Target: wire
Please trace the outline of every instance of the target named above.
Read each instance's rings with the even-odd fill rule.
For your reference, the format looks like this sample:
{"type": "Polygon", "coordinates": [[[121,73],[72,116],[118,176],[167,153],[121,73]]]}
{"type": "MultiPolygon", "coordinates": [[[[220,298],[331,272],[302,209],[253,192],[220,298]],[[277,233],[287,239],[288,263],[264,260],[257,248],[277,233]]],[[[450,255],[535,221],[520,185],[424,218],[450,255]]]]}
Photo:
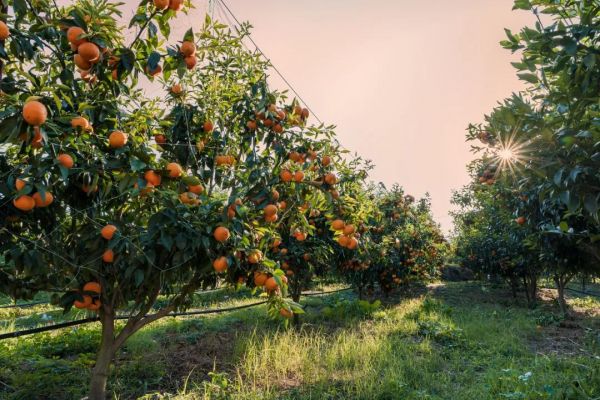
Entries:
{"type": "MultiPolygon", "coordinates": [[[[266,55],[249,34],[248,33],[248,38],[255,47],[258,52],[269,62],[273,69],[292,91],[311,113],[320,124],[324,124],[321,120],[302,97],[291,84],[283,75],[270,59],[266,55]]],[[[233,18],[237,24],[237,25],[241,27],[241,24],[235,15],[227,5],[224,0],[215,0],[222,5],[233,18]]],[[[235,28],[238,32],[240,32],[237,26],[235,28]]]]}

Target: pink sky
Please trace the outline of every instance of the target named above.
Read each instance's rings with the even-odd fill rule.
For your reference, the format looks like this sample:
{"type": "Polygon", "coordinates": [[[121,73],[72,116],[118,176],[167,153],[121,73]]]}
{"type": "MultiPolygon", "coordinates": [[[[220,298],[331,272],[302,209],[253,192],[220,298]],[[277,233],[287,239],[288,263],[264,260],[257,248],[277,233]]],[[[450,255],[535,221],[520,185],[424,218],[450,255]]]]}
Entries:
{"type": "MultiPolygon", "coordinates": [[[[430,1],[396,0],[225,0],[239,19],[253,23],[253,38],[323,121],[337,125],[340,142],[347,148],[373,161],[376,166],[370,178],[390,185],[397,182],[413,195],[432,194],[434,216],[446,231],[453,225],[449,216],[451,191],[467,183],[466,164],[472,157],[464,140],[465,130],[469,122],[481,122],[497,101],[523,88],[510,64],[516,58],[497,44],[506,37],[502,28],[519,29],[534,22],[532,14],[511,10],[513,0],[434,0],[430,1]]],[[[192,0],[196,8],[188,16],[182,13],[173,27],[173,39],[181,36],[190,25],[200,28],[210,0],[192,0]]],[[[282,89],[286,86],[272,73],[272,86],[282,89]]],[[[218,19],[221,14],[215,6],[213,16],[218,19]]]]}

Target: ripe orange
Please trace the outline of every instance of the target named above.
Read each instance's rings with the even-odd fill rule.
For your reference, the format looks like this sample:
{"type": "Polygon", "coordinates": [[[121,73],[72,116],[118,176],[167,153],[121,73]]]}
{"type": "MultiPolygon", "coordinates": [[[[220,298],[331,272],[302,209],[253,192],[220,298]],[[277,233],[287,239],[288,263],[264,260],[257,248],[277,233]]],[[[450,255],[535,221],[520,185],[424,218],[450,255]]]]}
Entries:
{"type": "Polygon", "coordinates": [[[522,225],[524,225],[526,222],[526,218],[522,216],[516,219],[517,224],[522,225]]]}
{"type": "MultiPolygon", "coordinates": [[[[281,308],[280,311],[280,315],[285,318],[291,318],[293,317],[293,313],[292,311],[285,308],[281,308]]],[[[288,272],[292,272],[293,275],[293,273],[292,271],[288,271],[288,272]]]]}
{"type": "Polygon", "coordinates": [[[107,249],[103,254],[102,259],[105,263],[112,263],[114,260],[114,253],[111,249],[107,249]]]}
{"type": "Polygon", "coordinates": [[[124,147],[126,145],[128,138],[127,134],[121,131],[113,131],[109,136],[109,143],[110,147],[115,149],[124,147]]]}
{"type": "Polygon", "coordinates": [[[157,144],[161,146],[164,146],[167,142],[165,135],[161,134],[159,134],[154,137],[154,138],[157,144]]]}
{"type": "Polygon", "coordinates": [[[166,168],[169,173],[169,177],[174,178],[179,178],[183,173],[182,167],[177,163],[173,162],[168,164],[166,168]]]}
{"type": "MultiPolygon", "coordinates": [[[[80,54],[75,54],[74,57],[74,62],[76,66],[82,70],[86,71],[90,69],[92,65],[89,61],[85,60],[80,54]]],[[[83,74],[82,77],[83,79],[83,74]]]]}
{"type": "Polygon", "coordinates": [[[278,207],[282,210],[283,210],[287,208],[287,204],[286,201],[282,201],[278,203],[278,207]]]}
{"type": "Polygon", "coordinates": [[[277,206],[273,205],[274,204],[270,204],[266,206],[265,207],[263,210],[265,216],[270,216],[276,214],[278,210],[277,206]]]}
{"type": "Polygon", "coordinates": [[[115,232],[117,231],[117,227],[111,224],[108,224],[101,229],[101,236],[105,239],[110,241],[113,237],[115,232]]]}
{"type": "Polygon", "coordinates": [[[213,261],[213,266],[215,270],[217,273],[221,273],[227,270],[228,266],[228,261],[227,257],[222,256],[213,261]]]}
{"type": "Polygon", "coordinates": [[[265,288],[268,292],[271,292],[277,290],[279,286],[278,285],[276,281],[273,277],[271,277],[267,279],[264,284],[265,288]]]}
{"type": "Polygon", "coordinates": [[[327,156],[323,156],[322,161],[321,159],[321,164],[326,167],[330,165],[331,163],[331,157],[327,156]]]}
{"type": "Polygon", "coordinates": [[[247,259],[250,264],[256,264],[260,262],[262,258],[262,253],[258,250],[254,250],[248,255],[248,259],[247,259]]]}
{"type": "Polygon", "coordinates": [[[44,124],[47,118],[47,110],[45,105],[38,101],[33,100],[26,103],[23,107],[22,113],[24,119],[29,125],[38,126],[44,124]]]}
{"type": "Polygon", "coordinates": [[[338,243],[343,247],[348,247],[348,246],[350,243],[350,238],[347,236],[343,235],[338,238],[338,243]]]}
{"type": "Polygon", "coordinates": [[[168,8],[169,6],[169,0],[154,0],[154,6],[159,10],[164,10],[168,8]]]}
{"type": "Polygon", "coordinates": [[[180,84],[176,84],[171,87],[171,93],[174,95],[180,95],[183,91],[183,89],[181,85],[180,84]]]}
{"type": "Polygon", "coordinates": [[[292,173],[288,170],[284,170],[280,173],[280,177],[282,181],[287,183],[292,181],[293,175],[292,177],[292,173]]]}
{"type": "Polygon", "coordinates": [[[75,46],[78,46],[87,41],[87,40],[83,38],[78,37],[86,33],[85,32],[82,28],[75,26],[73,26],[67,29],[67,38],[70,43],[75,46]]]}
{"type": "Polygon", "coordinates": [[[273,120],[269,119],[265,119],[263,122],[266,127],[272,127],[274,123],[273,120]]]}
{"type": "Polygon", "coordinates": [[[8,26],[2,21],[0,21],[0,40],[5,40],[10,36],[10,32],[8,26]]]}
{"type": "Polygon", "coordinates": [[[331,224],[332,229],[339,231],[344,229],[345,225],[344,221],[340,219],[336,219],[338,220],[334,220],[331,224]]]}
{"type": "Polygon", "coordinates": [[[71,124],[72,128],[76,129],[78,128],[85,129],[83,130],[90,128],[90,123],[85,117],[79,116],[71,119],[71,124]]]}
{"type": "Polygon", "coordinates": [[[185,58],[186,57],[187,57],[195,55],[196,51],[196,47],[193,41],[184,41],[181,46],[181,52],[185,58]]]}
{"type": "Polygon", "coordinates": [[[294,181],[298,183],[302,182],[304,179],[305,174],[301,171],[296,171],[296,173],[294,175],[294,181]]]}
{"type": "Polygon", "coordinates": [[[70,155],[63,153],[58,156],[57,160],[59,164],[68,169],[72,168],[74,164],[74,160],[73,159],[70,155]]]}
{"type": "Polygon", "coordinates": [[[330,192],[331,194],[333,199],[339,199],[340,195],[338,191],[336,190],[331,190],[330,192]]]}
{"type": "Polygon", "coordinates": [[[308,109],[307,108],[303,108],[301,113],[301,117],[304,119],[307,119],[308,118],[310,114],[308,109]]]}
{"type": "Polygon", "coordinates": [[[188,70],[193,70],[196,65],[197,61],[196,56],[190,56],[184,58],[184,61],[188,70]]]}
{"type": "Polygon", "coordinates": [[[282,126],[283,125],[277,124],[273,127],[273,131],[278,134],[283,133],[284,130],[282,126]]]}
{"type": "Polygon", "coordinates": [[[260,272],[256,271],[254,274],[254,282],[256,286],[264,286],[268,278],[269,278],[267,274],[260,272]]]}
{"type": "Polygon", "coordinates": [[[91,311],[95,311],[99,310],[102,304],[102,302],[98,299],[96,299],[92,301],[92,304],[91,304],[86,308],[91,311]]]}
{"type": "Polygon", "coordinates": [[[274,248],[278,247],[281,243],[281,240],[279,239],[274,239],[273,243],[272,243],[271,247],[274,248]]]}
{"type": "Polygon", "coordinates": [[[247,122],[247,125],[246,125],[249,130],[256,130],[257,128],[257,126],[256,121],[251,120],[247,122]]]}
{"type": "Polygon", "coordinates": [[[158,75],[162,72],[162,67],[159,65],[157,65],[154,70],[150,70],[148,66],[147,65],[145,69],[146,73],[152,77],[154,77],[158,75]]]}
{"type": "Polygon", "coordinates": [[[52,204],[54,199],[53,195],[49,192],[45,192],[43,197],[39,192],[36,192],[32,197],[35,203],[36,207],[44,208],[52,204]]]}
{"type": "Polygon", "coordinates": [[[199,195],[200,194],[204,191],[204,187],[201,185],[194,185],[192,186],[188,186],[188,191],[195,194],[199,195]]]}
{"type": "Polygon", "coordinates": [[[214,127],[213,123],[209,120],[208,120],[204,122],[203,127],[204,131],[208,133],[212,132],[214,128],[214,127]]]}
{"type": "Polygon", "coordinates": [[[337,177],[333,173],[329,173],[325,175],[325,182],[330,185],[334,185],[337,181],[337,177]]]}
{"type": "Polygon", "coordinates": [[[280,195],[278,191],[274,189],[271,192],[271,196],[274,201],[277,201],[279,199],[280,195]]]}
{"type": "Polygon", "coordinates": [[[215,230],[213,234],[215,239],[220,242],[224,242],[228,240],[230,237],[230,231],[225,227],[220,226],[215,229],[215,230]]]}
{"type": "Polygon", "coordinates": [[[76,308],[80,309],[84,309],[91,305],[92,304],[92,300],[91,296],[87,295],[83,295],[83,300],[75,300],[73,304],[76,308]]]}
{"type": "Polygon", "coordinates": [[[149,170],[145,172],[144,177],[146,181],[154,186],[157,186],[161,184],[161,176],[157,174],[152,170],[149,170]]]}
{"type": "Polygon", "coordinates": [[[26,186],[26,182],[23,180],[18,178],[17,180],[16,178],[15,187],[17,191],[19,191],[21,190],[26,186]]]}
{"type": "Polygon", "coordinates": [[[354,233],[355,231],[356,230],[354,225],[350,224],[347,224],[343,229],[343,233],[348,236],[354,233]]]}
{"type": "Polygon", "coordinates": [[[358,244],[358,240],[354,237],[351,237],[347,246],[347,248],[352,250],[357,248],[358,244]]]}
{"type": "Polygon", "coordinates": [[[83,291],[88,292],[94,292],[100,294],[101,292],[101,286],[99,283],[95,282],[87,282],[83,287],[83,291]]]}
{"type": "Polygon", "coordinates": [[[299,231],[298,231],[294,233],[295,240],[302,241],[306,240],[307,236],[306,233],[299,231]]]}
{"type": "Polygon", "coordinates": [[[18,209],[25,212],[30,211],[35,207],[35,203],[34,199],[30,196],[26,195],[23,195],[13,200],[13,205],[18,209]]]}
{"type": "Polygon", "coordinates": [[[78,46],[78,53],[84,61],[88,62],[93,64],[99,61],[100,55],[100,50],[98,46],[94,43],[90,42],[85,42],[78,46]]]}
{"type": "Polygon", "coordinates": [[[169,8],[175,11],[179,11],[183,8],[184,2],[184,0],[170,0],[169,3],[169,8]]]}

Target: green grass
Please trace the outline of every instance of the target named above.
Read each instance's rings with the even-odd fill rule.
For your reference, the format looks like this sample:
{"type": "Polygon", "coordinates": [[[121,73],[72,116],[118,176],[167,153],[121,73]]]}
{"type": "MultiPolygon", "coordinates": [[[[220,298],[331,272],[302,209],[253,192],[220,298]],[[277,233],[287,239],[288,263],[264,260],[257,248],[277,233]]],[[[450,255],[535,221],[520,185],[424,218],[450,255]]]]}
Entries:
{"type": "MultiPolygon", "coordinates": [[[[308,311],[301,329],[285,328],[280,322],[267,320],[263,306],[231,313],[195,318],[164,319],[136,334],[119,354],[110,379],[110,388],[115,398],[178,399],[542,399],[600,399],[600,302],[588,296],[573,296],[568,300],[577,312],[573,320],[563,321],[554,304],[548,301],[533,311],[509,297],[507,289],[460,283],[443,285],[407,298],[386,299],[384,307],[357,301],[351,292],[303,299],[308,311]]],[[[0,399],[76,399],[84,397],[95,346],[99,339],[97,323],[76,329],[0,342],[0,399]]],[[[228,305],[252,302],[255,298],[229,298],[228,305]]]]}

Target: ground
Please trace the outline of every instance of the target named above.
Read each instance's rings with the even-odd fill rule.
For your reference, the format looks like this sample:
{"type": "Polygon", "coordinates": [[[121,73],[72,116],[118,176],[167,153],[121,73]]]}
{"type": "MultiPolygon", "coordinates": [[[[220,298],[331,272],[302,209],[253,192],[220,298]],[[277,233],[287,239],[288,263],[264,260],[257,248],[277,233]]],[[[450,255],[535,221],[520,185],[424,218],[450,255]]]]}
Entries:
{"type": "MultiPolygon", "coordinates": [[[[508,289],[475,283],[439,283],[423,287],[399,291],[381,302],[359,302],[351,291],[302,299],[307,308],[301,328],[286,328],[280,322],[268,320],[262,306],[230,313],[192,318],[165,319],[139,332],[119,354],[110,379],[110,391],[118,399],[353,399],[600,399],[600,298],[573,293],[568,296],[573,315],[565,320],[560,315],[554,301],[555,292],[546,288],[540,292],[540,306],[528,309],[522,299],[513,299],[508,289]]],[[[98,325],[91,325],[0,342],[0,399],[79,399],[84,396],[98,338],[98,325]]],[[[0,316],[13,322],[2,327],[5,331],[44,323],[44,312],[55,320],[62,318],[42,305],[23,310],[0,309],[0,316]]],[[[245,293],[228,293],[227,305],[244,304],[257,300],[245,293]]],[[[199,296],[196,307],[213,307],[220,293],[199,296]]]]}

